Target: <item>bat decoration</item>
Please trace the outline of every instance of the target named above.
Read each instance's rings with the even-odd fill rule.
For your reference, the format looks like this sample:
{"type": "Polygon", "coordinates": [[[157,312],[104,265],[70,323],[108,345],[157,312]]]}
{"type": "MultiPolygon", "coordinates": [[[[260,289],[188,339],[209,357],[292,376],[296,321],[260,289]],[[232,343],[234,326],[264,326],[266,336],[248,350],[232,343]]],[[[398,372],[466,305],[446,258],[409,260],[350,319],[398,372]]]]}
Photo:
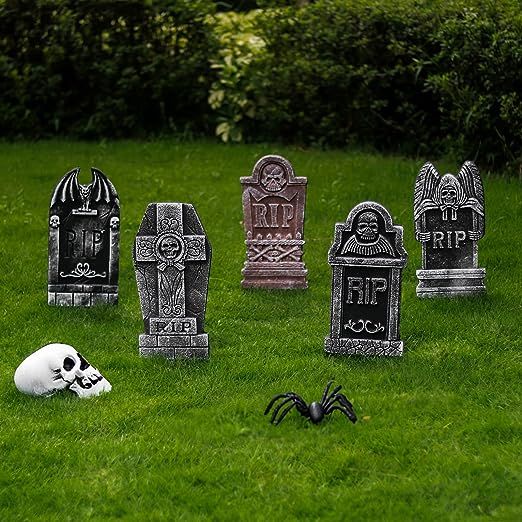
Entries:
{"type": "Polygon", "coordinates": [[[432,163],[426,163],[420,171],[416,181],[414,193],[414,219],[418,230],[421,219],[425,212],[432,209],[440,209],[442,213],[442,219],[454,221],[457,219],[457,211],[461,208],[470,208],[477,214],[477,227],[473,239],[478,241],[484,234],[484,191],[478,169],[472,161],[466,161],[457,175],[447,174],[441,177],[432,163]]]}
{"type": "Polygon", "coordinates": [[[74,203],[81,201],[80,211],[89,212],[91,203],[94,202],[102,202],[109,203],[114,202],[119,203],[117,193],[114,187],[108,178],[99,169],[91,168],[92,178],[92,182],[87,185],[79,184],[78,177],[81,168],[77,167],[66,174],[58,184],[53,194],[51,202],[51,207],[60,203],[74,203]]]}

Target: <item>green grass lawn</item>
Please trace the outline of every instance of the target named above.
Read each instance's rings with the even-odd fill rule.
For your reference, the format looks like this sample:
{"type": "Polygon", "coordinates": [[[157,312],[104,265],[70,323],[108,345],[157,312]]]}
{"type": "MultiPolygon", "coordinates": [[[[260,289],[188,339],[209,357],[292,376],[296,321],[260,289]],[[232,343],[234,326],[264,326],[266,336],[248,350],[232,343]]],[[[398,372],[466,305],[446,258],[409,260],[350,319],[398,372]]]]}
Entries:
{"type": "MultiPolygon", "coordinates": [[[[414,179],[423,162],[354,152],[306,150],[279,146],[227,146],[206,142],[124,142],[95,144],[52,141],[39,143],[0,144],[2,192],[0,197],[2,337],[0,355],[0,520],[263,520],[327,519],[332,520],[522,520],[520,379],[522,267],[521,263],[522,187],[518,180],[483,176],[486,196],[486,234],[479,247],[479,264],[487,269],[487,296],[454,300],[418,300],[415,271],[420,265],[420,245],[413,239],[412,204],[414,179]],[[194,203],[213,247],[206,325],[212,354],[208,361],[175,361],[139,358],[137,340],[143,328],[131,257],[132,244],[146,205],[157,200],[194,203]],[[326,260],[335,222],[344,221],[352,206],[367,199],[382,203],[404,229],[409,261],[404,273],[401,327],[406,352],[402,358],[325,358],[322,339],[328,334],[331,270],[326,260]],[[100,167],[116,185],[121,201],[120,305],[93,309],[52,308],[47,305],[47,221],[51,191],[64,173],[79,164],[86,184],[90,165],[100,167]],[[240,288],[240,272],[245,256],[239,176],[248,175],[257,159],[267,153],[281,153],[293,163],[297,175],[309,177],[304,259],[310,272],[308,291],[245,291],[240,288]],[[57,340],[74,345],[114,384],[112,393],[86,401],[64,394],[44,400],[21,395],[11,380],[16,367],[31,351],[57,340]],[[276,428],[262,414],[271,396],[293,389],[309,401],[319,398],[329,377],[335,377],[353,403],[360,420],[355,426],[337,412],[317,427],[293,412],[276,428]]],[[[457,171],[460,164],[437,162],[438,172],[457,171]]]]}

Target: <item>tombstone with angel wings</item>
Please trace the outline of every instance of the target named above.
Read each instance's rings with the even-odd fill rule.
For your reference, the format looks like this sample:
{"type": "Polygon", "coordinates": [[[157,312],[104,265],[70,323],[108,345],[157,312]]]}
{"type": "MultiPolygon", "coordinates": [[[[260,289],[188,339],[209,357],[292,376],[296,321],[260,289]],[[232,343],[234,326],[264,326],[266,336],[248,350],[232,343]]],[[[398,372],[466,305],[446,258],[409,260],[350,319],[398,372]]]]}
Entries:
{"type": "Polygon", "coordinates": [[[120,211],[118,194],[109,179],[99,169],[91,168],[92,182],[86,185],[80,184],[78,180],[80,169],[76,168],[66,174],[57,185],[52,195],[49,214],[49,240],[48,301],[49,305],[74,306],[89,306],[99,304],[116,304],[118,299],[119,247],[119,219],[120,211]]]}
{"type": "Polygon", "coordinates": [[[485,292],[485,268],[478,268],[478,241],[484,235],[485,227],[484,196],[483,186],[477,166],[471,161],[465,162],[457,176],[446,174],[441,177],[433,165],[428,162],[421,169],[415,182],[414,202],[415,239],[422,243],[422,269],[417,270],[418,283],[417,296],[422,297],[473,295],[485,292]]]}

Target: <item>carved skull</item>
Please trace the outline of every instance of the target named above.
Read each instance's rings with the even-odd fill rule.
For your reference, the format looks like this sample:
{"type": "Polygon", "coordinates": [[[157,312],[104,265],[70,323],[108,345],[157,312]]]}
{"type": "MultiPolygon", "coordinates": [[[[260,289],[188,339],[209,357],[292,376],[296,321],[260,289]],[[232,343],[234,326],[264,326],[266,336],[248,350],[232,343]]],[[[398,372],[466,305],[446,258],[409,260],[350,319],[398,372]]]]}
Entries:
{"type": "Polygon", "coordinates": [[[58,228],[60,224],[60,220],[59,216],[55,215],[52,215],[50,218],[50,226],[53,228],[58,228]]]}
{"type": "Polygon", "coordinates": [[[180,255],[181,247],[180,241],[176,237],[168,235],[159,243],[159,250],[162,255],[167,259],[176,259],[180,255]]]}
{"type": "Polygon", "coordinates": [[[269,164],[264,167],[262,176],[261,181],[262,185],[269,191],[273,192],[281,190],[287,182],[285,178],[285,173],[283,167],[277,164],[269,164]]]}
{"type": "Polygon", "coordinates": [[[120,221],[118,217],[112,217],[110,221],[110,228],[113,229],[118,229],[119,227],[119,221],[120,221]]]}
{"type": "Polygon", "coordinates": [[[375,241],[379,235],[378,230],[378,220],[377,215],[373,212],[364,212],[359,215],[357,222],[356,233],[357,239],[367,242],[375,241]]]}
{"type": "Polygon", "coordinates": [[[14,375],[14,382],[19,391],[33,396],[50,396],[61,390],[68,389],[80,397],[89,397],[98,395],[103,392],[111,391],[112,387],[108,381],[92,366],[87,361],[76,349],[69,345],[57,343],[53,343],[45,346],[30,355],[19,365],[14,375]]]}
{"type": "Polygon", "coordinates": [[[453,206],[459,203],[459,199],[462,191],[459,180],[451,174],[445,174],[442,178],[439,186],[440,202],[444,205],[453,206]]]}

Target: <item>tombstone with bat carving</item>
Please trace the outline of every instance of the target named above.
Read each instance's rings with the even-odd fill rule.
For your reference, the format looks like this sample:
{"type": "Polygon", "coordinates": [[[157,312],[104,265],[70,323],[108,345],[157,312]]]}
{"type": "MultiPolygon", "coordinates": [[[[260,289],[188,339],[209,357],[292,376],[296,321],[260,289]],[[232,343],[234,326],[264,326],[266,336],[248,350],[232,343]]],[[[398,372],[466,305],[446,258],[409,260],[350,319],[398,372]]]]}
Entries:
{"type": "Polygon", "coordinates": [[[465,162],[457,176],[446,174],[441,177],[433,165],[428,162],[421,169],[416,180],[414,198],[415,239],[422,243],[422,268],[416,272],[418,279],[417,296],[422,297],[473,295],[485,293],[485,268],[478,268],[478,240],[483,237],[485,229],[484,192],[478,168],[472,161],[465,162]]]}
{"type": "Polygon", "coordinates": [[[109,179],[99,169],[91,168],[92,182],[86,185],[78,183],[80,168],[75,168],[66,174],[57,185],[52,195],[49,216],[48,304],[52,305],[71,306],[89,306],[99,304],[116,304],[118,299],[119,248],[120,231],[119,222],[120,211],[118,194],[109,179]]]}

